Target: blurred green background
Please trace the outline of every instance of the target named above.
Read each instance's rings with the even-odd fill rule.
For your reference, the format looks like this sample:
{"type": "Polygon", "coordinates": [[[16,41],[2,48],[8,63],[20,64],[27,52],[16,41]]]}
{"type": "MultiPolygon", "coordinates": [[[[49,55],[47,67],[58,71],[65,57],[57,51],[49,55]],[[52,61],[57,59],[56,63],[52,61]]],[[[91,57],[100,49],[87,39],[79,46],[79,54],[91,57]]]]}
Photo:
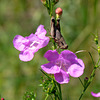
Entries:
{"type": "MultiPolygon", "coordinates": [[[[49,49],[51,45],[50,44],[44,48],[40,49],[36,54],[35,52],[35,56],[32,61],[28,62],[24,62],[20,61],[18,57],[19,53],[13,46],[12,42],[15,35],[18,35],[27,36],[31,33],[35,33],[37,27],[41,24],[43,24],[47,30],[47,31],[49,35],[50,27],[50,18],[45,7],[42,5],[41,0],[0,0],[0,95],[6,99],[4,100],[22,100],[25,92],[28,91],[32,91],[36,92],[37,96],[36,100],[44,100],[45,95],[44,94],[41,87],[39,87],[40,81],[42,74],[40,70],[40,65],[41,65],[48,62],[45,60],[47,59],[43,58],[44,53],[49,49]]],[[[69,46],[69,50],[75,52],[79,50],[86,50],[91,52],[95,61],[96,62],[98,58],[97,52],[92,48],[96,46],[93,40],[94,38],[92,34],[92,33],[96,34],[97,32],[100,33],[100,0],[59,0],[59,3],[55,6],[54,10],[55,9],[60,6],[63,10],[63,14],[61,20],[61,30],[64,37],[66,41],[69,46]]],[[[78,100],[79,97],[82,91],[82,86],[78,79],[70,77],[70,82],[67,84],[63,84],[62,86],[63,100],[78,100]]],[[[92,97],[90,93],[91,91],[98,92],[100,91],[100,72],[99,68],[96,72],[96,75],[91,85],[90,85],[82,99],[83,100],[98,100],[98,98],[96,98],[92,97]]],[[[83,75],[81,77],[83,81],[85,76],[89,77],[93,68],[92,62],[90,57],[88,53],[79,53],[77,56],[83,60],[85,64],[85,70],[83,75]]]]}

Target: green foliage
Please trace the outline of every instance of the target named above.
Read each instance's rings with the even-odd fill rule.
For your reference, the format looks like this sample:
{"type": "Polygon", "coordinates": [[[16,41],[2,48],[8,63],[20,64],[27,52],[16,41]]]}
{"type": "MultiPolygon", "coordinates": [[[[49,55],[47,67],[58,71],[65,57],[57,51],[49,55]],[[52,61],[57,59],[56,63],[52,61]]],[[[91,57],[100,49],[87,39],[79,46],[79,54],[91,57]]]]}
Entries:
{"type": "Polygon", "coordinates": [[[36,100],[36,95],[33,91],[31,92],[26,92],[24,95],[23,100],[36,100]]]}
{"type": "Polygon", "coordinates": [[[41,69],[42,74],[43,72],[44,77],[41,77],[41,82],[40,86],[43,87],[43,91],[45,92],[45,96],[46,94],[45,100],[47,100],[49,96],[53,99],[54,97],[55,99],[56,100],[62,100],[62,96],[61,91],[60,84],[58,83],[54,80],[54,76],[53,75],[49,75],[43,71],[41,69]]]}
{"type": "Polygon", "coordinates": [[[48,94],[53,94],[54,93],[56,89],[55,89],[53,80],[49,79],[46,77],[41,77],[42,82],[41,82],[40,86],[44,87],[43,88],[43,91],[47,93],[48,94]]]}

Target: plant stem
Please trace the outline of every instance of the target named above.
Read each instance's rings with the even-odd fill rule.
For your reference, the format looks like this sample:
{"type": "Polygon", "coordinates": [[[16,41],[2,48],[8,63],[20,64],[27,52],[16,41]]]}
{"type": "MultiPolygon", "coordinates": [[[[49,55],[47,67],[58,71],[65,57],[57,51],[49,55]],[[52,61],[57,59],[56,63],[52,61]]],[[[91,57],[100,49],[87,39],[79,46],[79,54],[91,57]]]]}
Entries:
{"type": "Polygon", "coordinates": [[[61,86],[58,82],[57,84],[59,89],[59,95],[58,93],[59,99],[60,100],[62,100],[62,97],[61,86]]]}
{"type": "MultiPolygon", "coordinates": [[[[96,69],[100,66],[98,65],[100,61],[100,55],[99,58],[96,64],[95,64],[92,56],[90,52],[88,52],[91,57],[94,67],[94,68],[88,81],[87,80],[87,84],[85,86],[82,84],[84,86],[83,92],[81,94],[79,98],[79,100],[81,100],[82,97],[85,92],[92,81],[95,75],[95,73],[96,69]]],[[[82,83],[82,81],[80,79],[79,77],[79,79],[81,82],[82,83]]]]}
{"type": "Polygon", "coordinates": [[[89,52],[88,52],[92,60],[93,65],[95,66],[95,64],[91,53],[89,52]]]}
{"type": "Polygon", "coordinates": [[[83,87],[84,87],[82,80],[81,80],[79,76],[78,78],[80,81],[83,87]]]}
{"type": "Polygon", "coordinates": [[[47,100],[47,99],[49,95],[47,94],[46,98],[44,99],[46,100],[47,100]]]}
{"type": "Polygon", "coordinates": [[[86,85],[85,87],[84,85],[84,88],[83,93],[82,91],[80,98],[79,96],[79,100],[81,100],[82,97],[88,87],[92,81],[94,77],[95,73],[97,67],[94,67],[94,68],[88,81],[86,85]]]}

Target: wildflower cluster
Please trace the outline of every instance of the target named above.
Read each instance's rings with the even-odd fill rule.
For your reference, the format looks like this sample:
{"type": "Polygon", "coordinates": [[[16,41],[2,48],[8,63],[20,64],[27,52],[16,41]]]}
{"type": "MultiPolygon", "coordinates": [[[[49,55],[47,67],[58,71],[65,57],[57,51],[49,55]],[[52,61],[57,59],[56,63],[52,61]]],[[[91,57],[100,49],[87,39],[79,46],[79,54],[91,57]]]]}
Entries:
{"type": "Polygon", "coordinates": [[[35,100],[36,99],[36,95],[33,91],[31,92],[27,92],[29,91],[25,92],[23,99],[24,100],[35,100]]]}
{"type": "MultiPolygon", "coordinates": [[[[74,77],[76,78],[81,76],[84,72],[85,66],[82,60],[78,58],[77,58],[76,54],[69,50],[65,50],[68,49],[68,46],[65,41],[61,33],[60,26],[60,19],[63,11],[62,10],[60,7],[56,9],[55,14],[56,12],[56,18],[54,18],[53,13],[53,9],[54,5],[60,0],[41,0],[41,1],[45,7],[46,7],[51,18],[51,36],[54,41],[53,45],[55,46],[55,42],[56,44],[57,42],[59,49],[65,49],[61,51],[63,52],[58,52],[58,48],[56,48],[52,50],[48,50],[44,55],[44,56],[49,62],[45,64],[41,65],[41,70],[44,75],[48,77],[46,79],[42,79],[43,83],[41,83],[41,86],[43,86],[44,90],[47,94],[47,99],[48,95],[54,94],[55,98],[57,98],[60,100],[62,100],[60,84],[69,83],[70,78],[68,77],[74,77]]],[[[20,51],[19,58],[22,61],[26,61],[24,62],[31,61],[33,58],[35,53],[40,49],[48,45],[50,41],[50,40],[49,36],[46,36],[46,30],[45,30],[43,25],[39,25],[34,35],[32,32],[29,36],[24,37],[20,35],[16,35],[13,40],[13,44],[16,49],[20,51]]],[[[89,53],[92,59],[94,65],[94,69],[90,77],[91,78],[85,78],[84,81],[84,85],[82,82],[80,78],[79,78],[84,88],[79,100],[81,99],[88,86],[89,86],[92,81],[94,77],[94,73],[97,67],[99,67],[99,65],[98,64],[100,60],[100,57],[99,58],[98,63],[95,64],[94,63],[93,59],[90,53],[89,53]]],[[[95,40],[98,50],[99,56],[100,56],[100,47],[98,45],[98,40],[96,36],[95,40]]],[[[30,93],[28,94],[27,92],[26,97],[29,98],[35,98],[35,95],[30,93]]],[[[100,97],[100,93],[96,94],[92,92],[91,93],[92,95],[96,97],[100,97]]]]}
{"type": "MultiPolygon", "coordinates": [[[[83,74],[85,66],[82,60],[77,58],[77,56],[72,51],[68,50],[63,50],[61,53],[57,51],[57,48],[54,49],[56,50],[48,50],[44,55],[44,56],[49,62],[49,63],[41,65],[42,70],[41,70],[43,74],[45,74],[47,77],[47,81],[45,78],[44,81],[41,85],[43,86],[46,93],[50,95],[50,94],[54,94],[55,98],[57,98],[60,100],[62,100],[60,84],[68,83],[70,79],[69,80],[69,75],[73,77],[79,77],[83,74]],[[55,76],[50,76],[53,75],[55,76]]],[[[34,53],[38,51],[40,49],[48,45],[49,41],[50,40],[48,36],[46,36],[46,30],[45,30],[43,25],[39,25],[39,26],[37,29],[35,34],[31,33],[29,36],[24,37],[20,35],[16,35],[13,40],[13,44],[16,49],[20,51],[19,58],[21,60],[26,62],[32,60],[34,56],[34,53]]],[[[53,16],[53,9],[54,5],[59,1],[57,0],[40,0],[47,9],[51,18],[54,18],[52,19],[51,20],[51,36],[61,49],[67,49],[68,47],[68,45],[66,44],[64,39],[61,33],[60,28],[60,18],[62,14],[63,11],[62,10],[60,7],[56,9],[55,14],[56,12],[56,22],[55,19],[53,16]]],[[[26,94],[25,98],[29,98],[34,97],[35,99],[35,96],[27,93],[26,94]]],[[[54,44],[55,46],[55,43],[54,44]]]]}

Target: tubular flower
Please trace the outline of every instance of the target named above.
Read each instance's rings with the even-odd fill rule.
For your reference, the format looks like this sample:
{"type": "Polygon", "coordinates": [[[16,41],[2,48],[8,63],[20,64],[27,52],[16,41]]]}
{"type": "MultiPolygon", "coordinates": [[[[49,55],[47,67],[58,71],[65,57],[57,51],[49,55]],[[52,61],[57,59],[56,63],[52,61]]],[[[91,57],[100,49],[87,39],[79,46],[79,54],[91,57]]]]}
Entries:
{"type": "Polygon", "coordinates": [[[32,60],[33,56],[34,58],[34,53],[36,52],[41,48],[45,47],[49,42],[49,37],[44,36],[46,35],[46,30],[45,30],[43,25],[40,25],[37,29],[36,33],[35,34],[31,33],[29,36],[25,37],[24,37],[20,35],[16,35],[13,40],[13,44],[16,49],[20,51],[21,51],[19,55],[20,60],[27,62],[28,61],[32,60]]]}
{"type": "Polygon", "coordinates": [[[91,95],[95,97],[100,97],[100,92],[97,93],[91,92],[91,95]]]}
{"type": "Polygon", "coordinates": [[[49,61],[49,63],[41,65],[41,67],[46,73],[50,74],[54,74],[55,79],[58,83],[62,84],[70,82],[69,81],[69,75],[73,77],[79,77],[83,74],[85,66],[84,68],[84,64],[82,60],[77,58],[77,56],[72,52],[68,50],[65,50],[60,53],[62,54],[58,54],[58,52],[56,50],[52,51],[53,50],[49,50],[45,53],[44,57],[49,61]]]}

